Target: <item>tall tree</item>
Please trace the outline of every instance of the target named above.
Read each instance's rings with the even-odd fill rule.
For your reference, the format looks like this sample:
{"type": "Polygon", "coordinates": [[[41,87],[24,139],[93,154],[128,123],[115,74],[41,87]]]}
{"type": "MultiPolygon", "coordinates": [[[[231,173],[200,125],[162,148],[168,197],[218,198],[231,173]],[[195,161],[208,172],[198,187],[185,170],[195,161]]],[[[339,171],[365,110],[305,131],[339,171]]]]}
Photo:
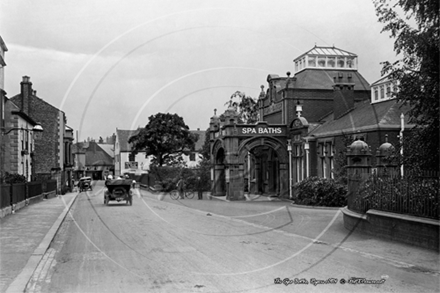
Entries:
{"type": "Polygon", "coordinates": [[[416,128],[412,131],[411,135],[406,137],[403,144],[404,148],[403,163],[418,169],[439,169],[439,60],[439,0],[394,0],[391,5],[389,0],[373,0],[379,21],[385,24],[382,31],[389,31],[391,38],[395,38],[394,49],[400,58],[393,63],[383,62],[383,74],[389,73],[391,78],[398,81],[398,91],[396,95],[397,99],[411,105],[410,122],[416,124],[416,128]]]}
{"type": "Polygon", "coordinates": [[[159,166],[168,165],[175,165],[180,159],[182,154],[189,154],[190,151],[194,150],[195,143],[199,136],[191,133],[188,126],[184,122],[183,118],[176,114],[162,113],[158,113],[149,117],[149,121],[145,128],[141,128],[138,133],[130,138],[128,142],[132,144],[132,153],[135,154],[140,151],[145,151],[147,156],[153,155],[152,163],[159,166]]]}
{"type": "Polygon", "coordinates": [[[246,95],[245,93],[240,91],[236,91],[236,92],[232,94],[229,101],[225,105],[231,106],[235,108],[240,115],[243,122],[247,124],[251,124],[257,122],[259,118],[258,111],[258,104],[256,100],[251,97],[246,95]]]}

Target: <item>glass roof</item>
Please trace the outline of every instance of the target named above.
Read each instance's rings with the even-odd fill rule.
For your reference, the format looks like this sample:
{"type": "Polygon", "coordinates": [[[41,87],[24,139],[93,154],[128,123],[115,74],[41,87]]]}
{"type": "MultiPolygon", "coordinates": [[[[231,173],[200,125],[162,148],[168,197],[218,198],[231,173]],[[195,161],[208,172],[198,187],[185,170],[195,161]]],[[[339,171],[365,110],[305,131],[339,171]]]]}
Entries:
{"type": "Polygon", "coordinates": [[[357,57],[357,55],[340,49],[333,47],[319,47],[315,46],[315,47],[300,56],[293,61],[295,61],[301,58],[305,55],[310,55],[337,56],[346,56],[357,57]]]}

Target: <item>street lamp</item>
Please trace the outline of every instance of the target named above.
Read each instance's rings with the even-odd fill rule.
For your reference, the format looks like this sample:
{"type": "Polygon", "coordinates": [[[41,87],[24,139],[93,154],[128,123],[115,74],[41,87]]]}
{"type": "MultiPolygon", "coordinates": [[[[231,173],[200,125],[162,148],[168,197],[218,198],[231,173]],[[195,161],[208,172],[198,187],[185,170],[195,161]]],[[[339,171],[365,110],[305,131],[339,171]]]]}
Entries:
{"type": "Polygon", "coordinates": [[[28,132],[34,132],[34,133],[37,137],[35,138],[40,138],[40,134],[41,135],[43,131],[43,126],[42,128],[41,124],[37,124],[31,129],[24,128],[22,127],[12,128],[6,131],[7,130],[3,129],[2,134],[2,135],[6,135],[13,131],[18,130],[28,132]]]}
{"type": "Polygon", "coordinates": [[[289,198],[292,199],[292,150],[291,139],[287,139],[287,149],[289,153],[289,198]]]}

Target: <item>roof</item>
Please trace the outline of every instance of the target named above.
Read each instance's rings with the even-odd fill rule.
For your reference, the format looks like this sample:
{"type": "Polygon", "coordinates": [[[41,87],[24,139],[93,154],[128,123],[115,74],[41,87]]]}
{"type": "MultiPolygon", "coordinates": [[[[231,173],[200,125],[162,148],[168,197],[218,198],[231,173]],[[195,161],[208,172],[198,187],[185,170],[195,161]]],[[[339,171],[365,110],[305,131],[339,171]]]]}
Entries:
{"type": "Polygon", "coordinates": [[[116,129],[116,136],[119,144],[119,148],[120,152],[131,152],[131,147],[129,143],[128,142],[129,138],[135,134],[139,130],[128,130],[116,129]]]}
{"type": "Polygon", "coordinates": [[[0,35],[0,45],[4,52],[5,50],[5,52],[8,51],[8,49],[4,41],[0,35]]]}
{"type": "Polygon", "coordinates": [[[353,53],[334,47],[321,47],[315,46],[315,47],[296,58],[293,60],[295,61],[301,58],[305,55],[326,56],[346,56],[357,57],[357,55],[353,53]]]}
{"type": "Polygon", "coordinates": [[[110,156],[113,158],[114,158],[114,145],[112,144],[98,144],[98,146],[110,156]]]}
{"type": "Polygon", "coordinates": [[[295,84],[295,88],[320,90],[318,89],[327,90],[333,90],[334,83],[334,77],[339,75],[339,73],[343,73],[344,75],[351,74],[351,82],[355,84],[354,89],[356,91],[370,91],[370,85],[360,73],[356,70],[331,70],[323,68],[317,69],[306,68],[306,69],[299,72],[295,75],[296,80],[295,84]]]}
{"type": "Polygon", "coordinates": [[[390,75],[387,75],[380,78],[380,79],[372,83],[371,86],[372,87],[376,85],[382,84],[382,83],[394,81],[390,78],[390,75]]]}
{"type": "MultiPolygon", "coordinates": [[[[338,135],[344,133],[351,133],[359,131],[377,130],[381,128],[386,129],[394,128],[396,129],[400,129],[400,117],[401,113],[407,113],[410,108],[395,100],[391,100],[380,103],[371,104],[369,100],[367,100],[356,104],[354,109],[343,116],[336,120],[332,117],[326,122],[309,133],[308,136],[323,137],[338,135]]],[[[408,125],[408,115],[405,115],[405,123],[406,127],[412,127],[413,125],[408,125]]]]}
{"type": "Polygon", "coordinates": [[[89,142],[89,145],[85,152],[86,155],[85,160],[87,166],[113,166],[113,161],[112,157],[103,150],[97,143],[93,142],[89,142]]]}

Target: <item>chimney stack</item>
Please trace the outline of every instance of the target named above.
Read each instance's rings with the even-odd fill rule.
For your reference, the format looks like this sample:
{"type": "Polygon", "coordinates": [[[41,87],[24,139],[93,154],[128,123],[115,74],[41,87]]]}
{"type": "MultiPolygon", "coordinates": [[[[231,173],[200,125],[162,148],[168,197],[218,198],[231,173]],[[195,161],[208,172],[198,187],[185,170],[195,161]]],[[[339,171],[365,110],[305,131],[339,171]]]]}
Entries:
{"type": "Polygon", "coordinates": [[[30,81],[30,77],[26,76],[23,76],[22,82],[20,83],[21,87],[21,103],[20,107],[22,112],[23,112],[27,115],[29,115],[29,107],[30,97],[33,92],[32,91],[32,84],[30,81]]]}
{"type": "Polygon", "coordinates": [[[350,81],[352,81],[351,76],[345,77],[343,73],[338,73],[338,77],[334,76],[334,87],[333,85],[334,90],[333,94],[334,116],[334,120],[338,119],[349,111],[354,108],[354,86],[355,84],[350,81]]]}

